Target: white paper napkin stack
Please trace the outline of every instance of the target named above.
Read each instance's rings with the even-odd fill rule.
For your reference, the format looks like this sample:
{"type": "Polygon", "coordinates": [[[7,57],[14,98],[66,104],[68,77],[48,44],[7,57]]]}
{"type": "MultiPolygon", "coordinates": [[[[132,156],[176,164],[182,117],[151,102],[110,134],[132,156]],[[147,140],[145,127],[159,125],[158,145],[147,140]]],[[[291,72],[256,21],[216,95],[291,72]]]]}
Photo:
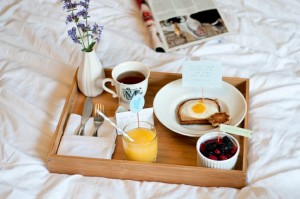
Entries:
{"type": "MultiPolygon", "coordinates": [[[[115,130],[109,123],[105,121],[99,128],[97,132],[98,132],[98,137],[92,137],[95,128],[93,122],[93,118],[89,119],[85,126],[84,134],[83,136],[75,135],[80,125],[81,120],[81,116],[76,114],[71,114],[68,120],[63,137],[62,138],[57,154],[60,155],[64,155],[84,157],[111,159],[113,153],[115,148],[115,142],[117,134],[115,130]]],[[[113,120],[113,118],[109,118],[113,120]]]]}

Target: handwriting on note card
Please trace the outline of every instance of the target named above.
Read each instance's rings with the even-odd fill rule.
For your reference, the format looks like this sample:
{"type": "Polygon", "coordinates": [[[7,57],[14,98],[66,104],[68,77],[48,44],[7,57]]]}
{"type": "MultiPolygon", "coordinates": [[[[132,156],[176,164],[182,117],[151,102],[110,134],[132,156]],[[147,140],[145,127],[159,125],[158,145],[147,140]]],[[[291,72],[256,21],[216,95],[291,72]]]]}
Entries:
{"type": "Polygon", "coordinates": [[[221,87],[222,85],[222,66],[221,62],[214,61],[210,61],[206,60],[207,61],[187,61],[183,63],[182,78],[182,86],[185,87],[195,87],[199,88],[204,87],[221,87]]]}

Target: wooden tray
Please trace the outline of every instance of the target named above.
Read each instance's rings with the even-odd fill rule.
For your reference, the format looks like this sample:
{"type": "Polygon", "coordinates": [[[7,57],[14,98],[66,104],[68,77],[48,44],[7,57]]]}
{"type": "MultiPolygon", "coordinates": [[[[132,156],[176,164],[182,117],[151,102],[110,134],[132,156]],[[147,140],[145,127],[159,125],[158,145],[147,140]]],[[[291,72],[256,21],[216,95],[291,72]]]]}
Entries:
{"type": "MultiPolygon", "coordinates": [[[[97,176],[130,180],[149,181],[153,181],[169,183],[184,184],[213,187],[230,187],[241,188],[246,185],[247,158],[248,152],[248,139],[244,137],[236,136],[240,144],[241,148],[237,164],[235,170],[222,170],[200,167],[197,166],[196,150],[195,146],[198,138],[192,137],[187,137],[173,132],[162,125],[154,115],[155,124],[158,134],[158,155],[156,163],[146,163],[126,160],[123,152],[121,136],[117,136],[115,151],[111,160],[104,159],[57,155],[57,151],[70,113],[74,113],[81,114],[84,103],[86,97],[78,90],[75,76],[64,106],[57,128],[52,141],[48,155],[48,170],[54,173],[75,174],[79,174],[87,176],[97,176]]],[[[157,92],[165,85],[170,82],[181,78],[181,74],[167,73],[151,72],[148,89],[145,98],[146,101],[145,108],[152,107],[152,103],[157,92]]],[[[118,106],[118,101],[108,93],[104,92],[100,95],[92,99],[93,103],[100,102],[105,105],[105,110],[108,116],[113,116],[118,106]]],[[[233,78],[223,77],[223,80],[235,86],[244,96],[249,108],[249,80],[241,78],[233,78]]],[[[248,109],[246,115],[240,127],[248,128],[248,109]]],[[[111,77],[111,69],[105,69],[106,77],[111,77]]]]}

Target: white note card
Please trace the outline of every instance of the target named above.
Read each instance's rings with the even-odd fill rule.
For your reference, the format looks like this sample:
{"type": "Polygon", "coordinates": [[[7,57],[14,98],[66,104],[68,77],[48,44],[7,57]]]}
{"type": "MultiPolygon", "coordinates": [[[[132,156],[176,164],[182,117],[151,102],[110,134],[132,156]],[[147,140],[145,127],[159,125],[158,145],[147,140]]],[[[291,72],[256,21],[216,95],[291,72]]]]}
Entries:
{"type": "Polygon", "coordinates": [[[187,61],[183,63],[182,78],[182,86],[185,87],[195,87],[199,88],[204,87],[221,87],[222,85],[222,63],[217,61],[204,60],[202,61],[187,61]]]}
{"type": "MultiPolygon", "coordinates": [[[[136,122],[137,120],[137,113],[134,113],[130,111],[125,111],[127,112],[120,112],[116,113],[116,121],[117,125],[120,129],[124,129],[124,127],[128,124],[132,122],[136,122]]],[[[153,108],[144,108],[146,109],[142,109],[139,113],[139,121],[145,121],[150,123],[154,125],[153,110],[153,108]]],[[[118,134],[120,134],[119,131],[118,134]]]]}

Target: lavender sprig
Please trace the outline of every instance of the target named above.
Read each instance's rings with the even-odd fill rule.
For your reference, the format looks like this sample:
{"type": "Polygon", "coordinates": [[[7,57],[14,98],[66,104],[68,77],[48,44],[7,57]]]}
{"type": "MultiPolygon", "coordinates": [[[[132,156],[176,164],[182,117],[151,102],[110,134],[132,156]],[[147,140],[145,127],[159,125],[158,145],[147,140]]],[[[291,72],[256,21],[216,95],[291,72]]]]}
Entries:
{"type": "Polygon", "coordinates": [[[99,43],[103,29],[103,26],[99,26],[99,25],[95,23],[92,28],[88,23],[88,19],[89,17],[88,12],[90,0],[83,0],[78,2],[74,2],[71,0],[61,0],[62,3],[63,1],[63,10],[68,10],[66,11],[70,14],[66,16],[66,24],[73,23],[76,25],[67,31],[69,36],[73,41],[75,43],[81,44],[83,48],[82,51],[88,52],[92,51],[95,44],[97,42],[99,43]]]}

